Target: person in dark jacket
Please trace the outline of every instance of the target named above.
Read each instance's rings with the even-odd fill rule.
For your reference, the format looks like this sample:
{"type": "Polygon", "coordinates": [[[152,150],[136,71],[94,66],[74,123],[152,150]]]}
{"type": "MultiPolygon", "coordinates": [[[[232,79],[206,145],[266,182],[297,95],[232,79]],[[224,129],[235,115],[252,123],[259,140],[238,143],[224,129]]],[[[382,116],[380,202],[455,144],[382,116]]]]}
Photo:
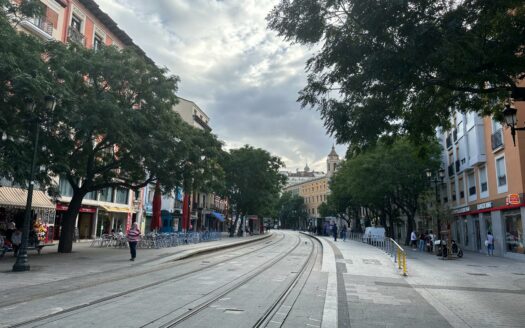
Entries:
{"type": "Polygon", "coordinates": [[[334,241],[337,241],[338,229],[337,224],[334,222],[332,229],[333,237],[334,237],[334,241]]]}

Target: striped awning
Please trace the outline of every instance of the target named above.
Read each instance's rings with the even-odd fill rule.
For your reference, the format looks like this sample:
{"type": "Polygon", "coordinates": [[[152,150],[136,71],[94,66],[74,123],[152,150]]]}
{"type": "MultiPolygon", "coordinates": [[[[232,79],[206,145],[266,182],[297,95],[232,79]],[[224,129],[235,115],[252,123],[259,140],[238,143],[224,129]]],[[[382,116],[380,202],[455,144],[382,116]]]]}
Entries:
{"type": "Polygon", "coordinates": [[[127,207],[118,207],[114,206],[102,205],[101,207],[104,211],[108,212],[119,213],[130,213],[134,211],[127,207]]]}
{"type": "MultiPolygon", "coordinates": [[[[0,187],[0,207],[3,206],[21,208],[25,208],[27,199],[27,190],[19,188],[11,187],[0,187]]],[[[38,190],[34,190],[32,198],[32,208],[42,208],[55,209],[55,206],[43,191],[38,190]]]]}

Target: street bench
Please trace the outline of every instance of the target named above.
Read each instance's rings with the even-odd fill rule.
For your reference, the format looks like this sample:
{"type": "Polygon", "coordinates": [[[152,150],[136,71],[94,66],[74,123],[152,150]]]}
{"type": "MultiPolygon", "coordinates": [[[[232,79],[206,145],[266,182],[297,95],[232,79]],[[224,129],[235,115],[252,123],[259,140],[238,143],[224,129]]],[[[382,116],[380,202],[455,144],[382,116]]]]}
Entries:
{"type": "MultiPolygon", "coordinates": [[[[52,246],[56,244],[51,243],[53,244],[43,244],[36,246],[29,246],[27,247],[27,251],[34,250],[36,250],[39,255],[40,255],[43,248],[48,246],[52,246]]],[[[13,248],[9,247],[8,249],[4,248],[0,250],[0,258],[4,256],[5,254],[9,252],[13,252],[13,248]]]]}

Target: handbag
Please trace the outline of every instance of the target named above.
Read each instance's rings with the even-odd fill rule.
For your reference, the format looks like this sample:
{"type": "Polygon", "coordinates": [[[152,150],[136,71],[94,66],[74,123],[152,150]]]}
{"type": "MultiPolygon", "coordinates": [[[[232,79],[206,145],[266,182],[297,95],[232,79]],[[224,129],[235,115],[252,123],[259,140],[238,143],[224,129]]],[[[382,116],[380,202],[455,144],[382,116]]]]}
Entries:
{"type": "Polygon", "coordinates": [[[487,240],[485,240],[485,246],[488,246],[489,245],[489,241],[487,240]]]}

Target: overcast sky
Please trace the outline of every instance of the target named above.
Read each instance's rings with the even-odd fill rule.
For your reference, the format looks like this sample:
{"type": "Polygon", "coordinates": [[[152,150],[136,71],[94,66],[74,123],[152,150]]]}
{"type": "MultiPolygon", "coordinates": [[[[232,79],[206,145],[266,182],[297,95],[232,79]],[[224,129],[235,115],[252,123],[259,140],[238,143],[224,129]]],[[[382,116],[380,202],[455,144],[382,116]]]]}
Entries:
{"type": "MultiPolygon", "coordinates": [[[[282,158],[288,170],[302,169],[306,163],[317,170],[326,171],[325,160],[335,140],[327,135],[317,111],[301,108],[296,101],[299,92],[305,85],[304,63],[308,56],[308,49],[287,43],[266,27],[265,16],[278,1],[274,0],[158,0],[151,1],[136,0],[96,0],[102,10],[109,14],[117,23],[159,66],[164,66],[181,78],[178,95],[193,101],[210,116],[212,131],[232,149],[247,144],[263,148],[282,158]]],[[[343,157],[347,147],[335,145],[339,155],[343,157]]]]}

